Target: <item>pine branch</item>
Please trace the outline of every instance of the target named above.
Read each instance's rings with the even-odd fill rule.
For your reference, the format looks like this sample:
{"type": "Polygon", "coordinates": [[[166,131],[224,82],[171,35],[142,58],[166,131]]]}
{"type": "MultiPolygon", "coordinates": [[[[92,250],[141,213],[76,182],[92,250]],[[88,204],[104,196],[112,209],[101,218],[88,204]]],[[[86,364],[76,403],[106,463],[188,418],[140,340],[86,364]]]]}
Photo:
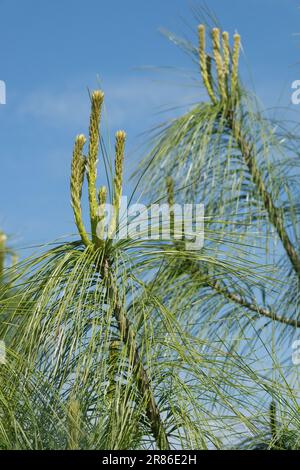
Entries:
{"type": "Polygon", "coordinates": [[[81,433],[81,423],[80,404],[78,400],[71,398],[69,403],[67,412],[68,424],[69,433],[68,438],[68,444],[67,446],[68,450],[77,450],[81,447],[79,442],[81,433]]]}
{"type": "MultiPolygon", "coordinates": [[[[219,294],[221,295],[230,301],[260,315],[271,319],[278,322],[298,328],[300,327],[300,320],[294,320],[283,317],[268,309],[257,305],[257,304],[248,301],[240,295],[232,292],[226,287],[221,285],[218,281],[211,279],[211,278],[200,273],[198,268],[193,261],[189,261],[189,268],[193,277],[198,276],[200,277],[200,283],[205,283],[219,294]]],[[[174,232],[174,213],[172,212],[174,204],[174,183],[172,177],[168,177],[166,181],[167,193],[167,197],[170,213],[170,221],[173,222],[173,234],[174,232]]],[[[181,244],[179,244],[174,241],[174,246],[180,248],[181,244]]]]}
{"type": "Polygon", "coordinates": [[[101,114],[101,110],[104,97],[104,93],[100,90],[95,90],[91,95],[91,109],[89,131],[89,149],[87,163],[87,169],[88,189],[90,210],[91,228],[93,243],[97,240],[96,232],[98,219],[97,214],[98,205],[97,196],[96,180],[97,178],[97,168],[99,145],[99,129],[101,114]]]}
{"type": "Polygon", "coordinates": [[[253,181],[256,187],[265,209],[267,211],[270,223],[274,226],[294,270],[300,280],[300,259],[285,228],[283,212],[277,208],[270,193],[266,189],[261,173],[257,165],[253,150],[255,144],[248,139],[241,130],[241,123],[235,118],[234,114],[231,110],[227,115],[227,121],[246,164],[253,181]]]}
{"type": "Polygon", "coordinates": [[[273,400],[270,405],[270,427],[272,439],[272,444],[275,445],[276,445],[278,440],[277,431],[276,412],[276,404],[273,400]]]}
{"type": "Polygon", "coordinates": [[[135,339],[135,335],[130,322],[127,317],[122,303],[119,297],[118,290],[115,282],[111,275],[109,275],[109,282],[108,295],[109,299],[113,301],[114,309],[114,316],[115,316],[123,343],[127,346],[133,361],[133,369],[138,389],[145,402],[146,408],[146,414],[150,424],[151,430],[157,444],[159,450],[166,450],[170,449],[168,439],[152,389],[148,374],[143,366],[142,362],[135,339]]]}
{"type": "Polygon", "coordinates": [[[111,238],[114,234],[117,228],[118,217],[119,213],[121,199],[122,193],[123,169],[126,134],[124,131],[121,130],[116,133],[115,138],[115,171],[114,184],[113,207],[113,211],[108,232],[108,237],[111,238]]]}
{"type": "MultiPolygon", "coordinates": [[[[266,189],[263,178],[256,161],[254,150],[255,144],[242,130],[243,124],[237,116],[238,112],[239,84],[238,86],[238,67],[240,44],[240,35],[234,34],[234,43],[232,55],[231,76],[231,93],[226,97],[224,81],[223,66],[223,61],[220,50],[219,29],[215,27],[212,31],[212,38],[214,54],[219,85],[219,93],[220,101],[224,103],[223,114],[228,127],[231,131],[250,173],[252,180],[256,187],[261,200],[268,215],[270,223],[274,226],[295,272],[300,280],[300,259],[287,232],[285,227],[283,213],[276,206],[273,200],[271,193],[266,189]]],[[[201,65],[205,53],[205,28],[202,24],[200,27],[202,33],[199,37],[199,60],[201,65]]],[[[211,86],[207,84],[207,79],[206,75],[201,68],[203,82],[214,106],[216,97],[212,98],[211,86]]],[[[228,38],[227,33],[223,33],[226,39],[223,43],[224,62],[228,62],[228,38]]]]}
{"type": "MultiPolygon", "coordinates": [[[[74,146],[71,179],[71,193],[72,203],[76,224],[83,243],[87,247],[96,253],[99,248],[101,255],[101,264],[95,266],[100,275],[108,280],[107,297],[108,304],[113,305],[115,319],[116,319],[122,340],[127,347],[130,355],[129,360],[133,359],[133,368],[138,389],[146,405],[146,414],[150,424],[152,433],[159,449],[170,449],[169,443],[151,387],[150,381],[142,362],[134,336],[134,332],[124,310],[124,305],[119,297],[116,283],[113,278],[105,249],[104,236],[104,208],[106,201],[106,187],[101,187],[97,193],[96,183],[99,143],[99,129],[101,110],[104,96],[103,92],[96,90],[91,94],[91,109],[89,135],[89,153],[87,161],[87,169],[88,187],[92,233],[92,242],[87,236],[82,219],[81,202],[82,188],[85,171],[85,158],[81,155],[86,140],[83,135],[77,136],[74,146]]],[[[115,154],[115,168],[113,202],[113,212],[109,225],[108,238],[112,239],[117,228],[119,210],[122,192],[123,172],[123,166],[126,135],[124,131],[118,131],[116,135],[115,154]]]]}
{"type": "Polygon", "coordinates": [[[221,285],[218,281],[214,280],[210,277],[200,273],[198,268],[192,263],[190,265],[191,275],[198,280],[199,280],[199,284],[205,284],[230,301],[243,307],[251,311],[264,317],[269,318],[280,323],[298,328],[300,328],[300,321],[286,318],[277,314],[271,310],[264,307],[258,306],[256,303],[250,302],[240,295],[233,292],[226,287],[221,285]]]}
{"type": "Polygon", "coordinates": [[[82,212],[81,203],[82,189],[84,180],[85,172],[86,160],[82,153],[83,147],[86,141],[84,135],[78,135],[75,140],[72,162],[71,171],[70,187],[72,208],[73,208],[74,216],[77,227],[83,243],[88,247],[91,243],[88,236],[82,219],[82,212]]]}
{"type": "Polygon", "coordinates": [[[220,283],[216,281],[208,280],[209,286],[213,288],[216,292],[222,295],[231,301],[243,307],[260,315],[271,319],[278,322],[298,328],[300,328],[300,321],[286,318],[278,315],[273,311],[263,307],[261,307],[256,304],[252,302],[249,302],[241,296],[232,292],[228,289],[220,285],[220,283]]]}

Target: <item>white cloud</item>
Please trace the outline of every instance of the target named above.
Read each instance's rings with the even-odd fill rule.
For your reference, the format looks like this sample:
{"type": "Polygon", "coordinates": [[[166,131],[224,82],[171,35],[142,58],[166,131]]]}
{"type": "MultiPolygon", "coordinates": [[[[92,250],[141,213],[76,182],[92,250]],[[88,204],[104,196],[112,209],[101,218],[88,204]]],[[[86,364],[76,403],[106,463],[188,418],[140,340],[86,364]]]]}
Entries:
{"type": "Polygon", "coordinates": [[[19,103],[18,110],[19,114],[32,117],[40,120],[44,120],[57,125],[66,124],[75,125],[73,123],[80,124],[88,114],[88,102],[83,93],[77,93],[73,91],[63,91],[56,93],[55,91],[43,90],[38,90],[26,95],[19,103]]]}
{"type": "MultiPolygon", "coordinates": [[[[187,89],[168,83],[158,83],[142,77],[121,78],[103,84],[106,97],[105,103],[107,112],[107,123],[114,128],[138,126],[139,130],[144,127],[143,122],[149,122],[156,112],[166,109],[171,106],[180,106],[197,100],[200,90],[187,89]]],[[[34,91],[26,96],[19,102],[18,113],[24,116],[30,116],[40,120],[44,120],[53,125],[75,126],[86,125],[89,112],[89,102],[87,89],[73,90],[67,89],[57,92],[53,90],[40,90],[34,91]]]]}

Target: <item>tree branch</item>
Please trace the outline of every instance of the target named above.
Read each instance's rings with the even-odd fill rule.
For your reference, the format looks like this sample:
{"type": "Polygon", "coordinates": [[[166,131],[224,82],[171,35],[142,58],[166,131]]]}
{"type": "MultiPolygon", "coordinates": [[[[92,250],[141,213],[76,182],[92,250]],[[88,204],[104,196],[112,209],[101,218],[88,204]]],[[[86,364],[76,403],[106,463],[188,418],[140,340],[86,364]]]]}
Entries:
{"type": "Polygon", "coordinates": [[[232,131],[234,137],[247,166],[253,181],[257,188],[260,197],[263,203],[265,210],[267,211],[270,222],[275,228],[284,248],[296,274],[300,278],[300,259],[289,237],[284,225],[283,214],[275,205],[273,201],[272,196],[266,189],[262,176],[258,167],[256,161],[253,151],[253,143],[250,143],[241,130],[240,123],[235,119],[233,111],[230,111],[227,116],[227,120],[229,127],[232,131]]]}
{"type": "Polygon", "coordinates": [[[146,406],[146,414],[150,424],[151,430],[157,445],[160,450],[166,450],[170,449],[167,435],[161,418],[160,413],[153,394],[150,381],[141,359],[135,340],[134,332],[130,323],[124,311],[123,305],[119,298],[117,287],[113,279],[110,278],[108,290],[108,295],[114,306],[114,315],[116,319],[121,336],[122,341],[128,346],[133,358],[133,368],[138,388],[140,393],[145,400],[146,406]]]}

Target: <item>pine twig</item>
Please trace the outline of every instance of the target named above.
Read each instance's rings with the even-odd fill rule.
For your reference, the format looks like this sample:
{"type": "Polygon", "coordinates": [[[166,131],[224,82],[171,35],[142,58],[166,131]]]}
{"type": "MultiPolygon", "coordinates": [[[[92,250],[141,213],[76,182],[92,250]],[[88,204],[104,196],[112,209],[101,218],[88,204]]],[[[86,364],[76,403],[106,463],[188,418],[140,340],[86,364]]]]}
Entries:
{"type": "MultiPolygon", "coordinates": [[[[240,295],[232,292],[226,287],[222,286],[218,281],[212,279],[207,276],[203,276],[192,261],[189,264],[189,268],[192,276],[199,276],[201,283],[205,282],[208,286],[227,299],[232,302],[260,315],[293,327],[300,328],[300,321],[286,318],[282,316],[278,315],[274,312],[266,308],[259,306],[252,302],[248,301],[240,295]]],[[[170,213],[170,219],[172,222],[172,215],[173,217],[173,233],[174,231],[174,214],[172,214],[172,209],[174,205],[174,183],[172,177],[168,177],[166,180],[167,192],[167,196],[170,213]]],[[[174,244],[175,248],[178,247],[174,239],[174,244]]]]}
{"type": "Polygon", "coordinates": [[[116,284],[112,278],[112,276],[109,276],[108,298],[113,299],[114,311],[114,316],[115,316],[123,343],[128,347],[133,359],[133,368],[138,389],[146,404],[146,414],[150,424],[151,430],[159,450],[166,450],[170,449],[170,445],[168,439],[152,389],[149,377],[144,367],[136,344],[134,332],[130,322],[127,317],[122,302],[120,301],[116,284]]]}
{"type": "MultiPolygon", "coordinates": [[[[300,280],[300,259],[296,251],[285,227],[283,213],[276,207],[271,194],[265,186],[263,177],[257,164],[254,151],[255,145],[242,131],[242,124],[237,116],[237,108],[239,92],[238,75],[239,56],[240,46],[240,35],[235,33],[232,56],[231,73],[231,95],[226,102],[223,115],[226,121],[228,127],[231,131],[234,138],[248,168],[251,178],[256,187],[261,200],[269,218],[270,223],[274,226],[294,270],[300,280]]],[[[215,27],[212,31],[212,41],[221,101],[225,101],[224,82],[224,70],[228,70],[228,36],[226,32],[222,34],[224,59],[222,57],[220,49],[219,29],[215,27]]],[[[199,32],[200,43],[199,52],[199,58],[201,66],[202,79],[208,94],[215,105],[215,96],[210,84],[207,79],[207,72],[202,63],[205,55],[205,29],[204,25],[199,25],[199,32]]]]}

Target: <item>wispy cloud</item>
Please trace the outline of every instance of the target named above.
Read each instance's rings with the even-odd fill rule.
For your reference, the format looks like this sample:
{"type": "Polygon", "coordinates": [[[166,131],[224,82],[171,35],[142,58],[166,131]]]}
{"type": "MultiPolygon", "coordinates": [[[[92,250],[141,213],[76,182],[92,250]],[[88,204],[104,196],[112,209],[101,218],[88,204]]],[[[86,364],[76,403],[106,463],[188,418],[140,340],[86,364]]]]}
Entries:
{"type": "MultiPolygon", "coordinates": [[[[143,78],[126,78],[120,77],[119,81],[115,79],[104,84],[107,120],[110,127],[132,127],[138,125],[139,131],[143,126],[143,122],[148,123],[156,112],[164,110],[172,106],[180,106],[188,104],[197,99],[199,90],[187,88],[182,94],[182,89],[174,84],[153,81],[143,78]]],[[[25,96],[18,104],[18,113],[23,116],[29,116],[36,119],[46,121],[52,125],[77,126],[86,125],[89,111],[88,91],[83,89],[76,90],[72,88],[59,91],[44,89],[34,91],[25,96]]]]}
{"type": "Polygon", "coordinates": [[[35,118],[39,120],[47,121],[52,124],[62,125],[60,124],[69,125],[80,124],[88,114],[88,105],[85,93],[66,90],[58,92],[49,89],[34,91],[28,94],[22,99],[19,102],[17,111],[20,115],[35,118]]]}

